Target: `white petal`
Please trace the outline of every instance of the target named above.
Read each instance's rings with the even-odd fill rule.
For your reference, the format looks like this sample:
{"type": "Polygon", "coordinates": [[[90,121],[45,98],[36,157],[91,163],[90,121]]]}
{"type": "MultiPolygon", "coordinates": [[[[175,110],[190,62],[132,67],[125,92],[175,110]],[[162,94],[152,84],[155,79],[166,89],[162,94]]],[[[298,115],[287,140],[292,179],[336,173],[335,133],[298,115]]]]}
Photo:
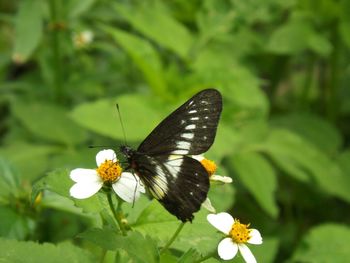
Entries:
{"type": "Polygon", "coordinates": [[[96,156],[96,160],[97,166],[99,166],[107,160],[117,161],[116,153],[112,150],[110,149],[105,149],[107,150],[102,150],[98,152],[96,156]]]}
{"type": "Polygon", "coordinates": [[[91,182],[77,183],[73,185],[70,189],[70,195],[75,198],[80,199],[84,199],[90,197],[96,193],[100,190],[103,184],[103,182],[101,181],[94,181],[96,182],[91,182]]]}
{"type": "Polygon", "coordinates": [[[208,210],[208,211],[212,213],[216,213],[216,209],[213,207],[209,198],[205,198],[207,199],[202,203],[202,207],[203,207],[208,210]]]}
{"type": "Polygon", "coordinates": [[[221,258],[225,260],[229,260],[234,258],[237,253],[238,249],[238,248],[237,244],[233,242],[231,238],[225,238],[219,243],[218,248],[218,253],[220,257],[221,258]]]}
{"type": "Polygon", "coordinates": [[[204,159],[205,159],[203,155],[192,155],[191,157],[196,160],[200,162],[201,161],[204,159]]]}
{"type": "Polygon", "coordinates": [[[96,170],[92,169],[76,168],[70,172],[70,178],[75,182],[79,183],[90,182],[94,182],[100,180],[100,178],[97,174],[96,170]]]}
{"type": "Polygon", "coordinates": [[[250,233],[251,237],[247,242],[251,244],[254,244],[258,245],[263,243],[262,238],[260,232],[256,229],[251,229],[251,232],[250,233]]]}
{"type": "Polygon", "coordinates": [[[207,220],[215,227],[222,232],[226,234],[229,234],[230,231],[234,222],[234,220],[233,218],[230,214],[223,212],[222,213],[214,214],[210,214],[207,216],[207,220]]]}
{"type": "Polygon", "coordinates": [[[242,256],[244,259],[246,263],[255,263],[257,262],[254,256],[248,247],[244,244],[239,244],[238,247],[242,256]]]}
{"type": "Polygon", "coordinates": [[[232,178],[227,176],[213,175],[211,175],[210,178],[210,180],[223,182],[224,183],[232,183],[232,178]]]}
{"type": "Polygon", "coordinates": [[[125,201],[130,203],[137,199],[140,195],[140,192],[144,193],[145,192],[145,188],[141,185],[140,184],[139,180],[130,173],[126,172],[123,172],[119,180],[115,182],[112,186],[117,195],[125,201]]]}

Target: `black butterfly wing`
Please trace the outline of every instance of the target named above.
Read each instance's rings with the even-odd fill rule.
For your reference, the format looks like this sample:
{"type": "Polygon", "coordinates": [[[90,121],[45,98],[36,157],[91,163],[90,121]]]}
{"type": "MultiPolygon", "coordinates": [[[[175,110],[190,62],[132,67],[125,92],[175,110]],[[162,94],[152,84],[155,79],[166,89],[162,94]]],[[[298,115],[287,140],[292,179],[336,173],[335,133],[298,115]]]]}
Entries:
{"type": "Polygon", "coordinates": [[[206,199],[209,188],[209,178],[207,172],[198,161],[187,156],[175,155],[165,155],[154,157],[142,154],[140,155],[136,155],[134,160],[138,164],[135,170],[144,183],[155,198],[160,201],[165,208],[183,222],[192,221],[193,217],[193,213],[199,210],[201,205],[206,199]]]}
{"type": "Polygon", "coordinates": [[[195,95],[173,112],[158,125],[140,145],[136,151],[150,155],[166,154],[193,155],[200,154],[208,150],[214,141],[218,123],[222,109],[222,98],[220,93],[214,89],[207,89],[200,92],[195,95]]]}
{"type": "Polygon", "coordinates": [[[208,150],[213,143],[215,138],[218,123],[222,109],[222,98],[220,93],[214,89],[206,89],[196,94],[172,113],[160,123],[140,145],[137,150],[133,152],[130,158],[131,166],[147,187],[155,198],[159,200],[168,211],[184,222],[193,220],[193,213],[199,210],[202,203],[205,201],[209,187],[209,177],[205,169],[198,161],[187,156],[200,154],[208,150]]]}

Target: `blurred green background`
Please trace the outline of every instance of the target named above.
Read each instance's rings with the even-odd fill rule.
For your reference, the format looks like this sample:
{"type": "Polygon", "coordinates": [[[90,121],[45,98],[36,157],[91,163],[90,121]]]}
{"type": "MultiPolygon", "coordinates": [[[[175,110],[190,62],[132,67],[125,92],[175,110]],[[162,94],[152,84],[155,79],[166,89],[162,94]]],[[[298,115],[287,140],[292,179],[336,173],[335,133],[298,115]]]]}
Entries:
{"type": "MultiPolygon", "coordinates": [[[[223,94],[224,108],[215,143],[206,156],[219,164],[218,174],[233,177],[233,183],[210,193],[212,202],[218,211],[228,210],[233,216],[261,231],[265,243],[254,251],[259,262],[348,262],[350,235],[350,88],[350,1],[346,0],[225,0],[116,1],[108,0],[20,0],[0,2],[0,237],[0,260],[7,253],[13,254],[42,253],[31,241],[48,242],[62,245],[56,247],[46,244],[45,250],[52,258],[63,253],[69,262],[70,255],[79,256],[82,263],[97,249],[75,238],[77,234],[94,225],[92,218],[75,209],[67,193],[56,188],[62,181],[70,183],[66,172],[75,167],[94,167],[97,149],[89,149],[87,145],[110,145],[116,149],[124,141],[115,105],[119,103],[129,145],[137,146],[165,116],[199,90],[209,87],[216,87],[223,94]],[[52,179],[43,181],[48,172],[52,179]]],[[[115,262],[107,257],[104,262],[115,262]]]]}

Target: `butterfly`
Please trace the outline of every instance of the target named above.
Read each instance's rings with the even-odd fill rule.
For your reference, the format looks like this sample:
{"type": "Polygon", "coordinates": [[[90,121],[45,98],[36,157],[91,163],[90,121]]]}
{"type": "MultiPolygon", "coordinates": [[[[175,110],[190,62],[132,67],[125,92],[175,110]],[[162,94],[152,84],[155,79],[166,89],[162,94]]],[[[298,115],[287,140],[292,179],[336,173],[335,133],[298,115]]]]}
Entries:
{"type": "Polygon", "coordinates": [[[130,169],[138,176],[149,191],[170,213],[174,215],[183,222],[190,221],[194,218],[193,213],[197,212],[200,208],[202,203],[206,200],[209,187],[209,177],[207,172],[200,162],[192,158],[191,155],[198,155],[204,153],[210,148],[214,141],[219,120],[222,109],[222,97],[219,91],[212,89],[205,89],[196,94],[168,116],[153,130],[139,146],[136,151],[128,146],[123,145],[120,149],[126,158],[130,169]]]}

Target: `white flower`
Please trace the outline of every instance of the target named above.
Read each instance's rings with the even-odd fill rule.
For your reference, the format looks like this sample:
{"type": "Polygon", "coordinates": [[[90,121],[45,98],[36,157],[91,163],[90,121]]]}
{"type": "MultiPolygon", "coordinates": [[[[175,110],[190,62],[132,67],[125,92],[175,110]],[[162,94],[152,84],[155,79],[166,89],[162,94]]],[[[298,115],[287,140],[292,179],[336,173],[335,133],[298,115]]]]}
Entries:
{"type": "Polygon", "coordinates": [[[93,40],[94,36],[93,32],[89,30],[85,30],[78,33],[73,33],[72,40],[73,38],[73,43],[76,48],[83,48],[89,45],[93,40]]]}
{"type": "Polygon", "coordinates": [[[244,243],[257,244],[255,245],[262,244],[262,238],[259,231],[255,229],[248,229],[249,225],[241,224],[236,218],[236,220],[228,213],[223,212],[216,214],[209,214],[206,219],[216,228],[220,231],[224,233],[227,237],[220,242],[218,246],[218,253],[220,257],[225,260],[229,260],[235,257],[239,249],[242,256],[247,263],[256,263],[256,259],[250,250],[244,243]]]}
{"type": "Polygon", "coordinates": [[[232,178],[227,176],[223,176],[215,174],[217,167],[217,166],[214,161],[207,159],[202,155],[193,155],[192,158],[195,159],[200,162],[207,171],[209,175],[210,180],[212,181],[216,181],[224,183],[232,183],[232,178]]]}
{"type": "Polygon", "coordinates": [[[207,197],[205,201],[202,203],[202,207],[206,209],[210,212],[212,213],[216,213],[216,209],[212,206],[210,199],[207,197]]]}
{"type": "Polygon", "coordinates": [[[102,187],[104,183],[110,184],[117,195],[125,201],[130,203],[137,199],[140,195],[140,193],[145,193],[145,188],[141,185],[139,180],[132,174],[128,172],[122,172],[122,168],[120,166],[115,153],[113,150],[107,149],[109,150],[103,150],[97,153],[96,157],[97,169],[89,169],[79,168],[75,169],[70,172],[70,177],[75,183],[70,189],[70,195],[75,198],[80,199],[84,199],[90,197],[99,191],[102,187]]]}

